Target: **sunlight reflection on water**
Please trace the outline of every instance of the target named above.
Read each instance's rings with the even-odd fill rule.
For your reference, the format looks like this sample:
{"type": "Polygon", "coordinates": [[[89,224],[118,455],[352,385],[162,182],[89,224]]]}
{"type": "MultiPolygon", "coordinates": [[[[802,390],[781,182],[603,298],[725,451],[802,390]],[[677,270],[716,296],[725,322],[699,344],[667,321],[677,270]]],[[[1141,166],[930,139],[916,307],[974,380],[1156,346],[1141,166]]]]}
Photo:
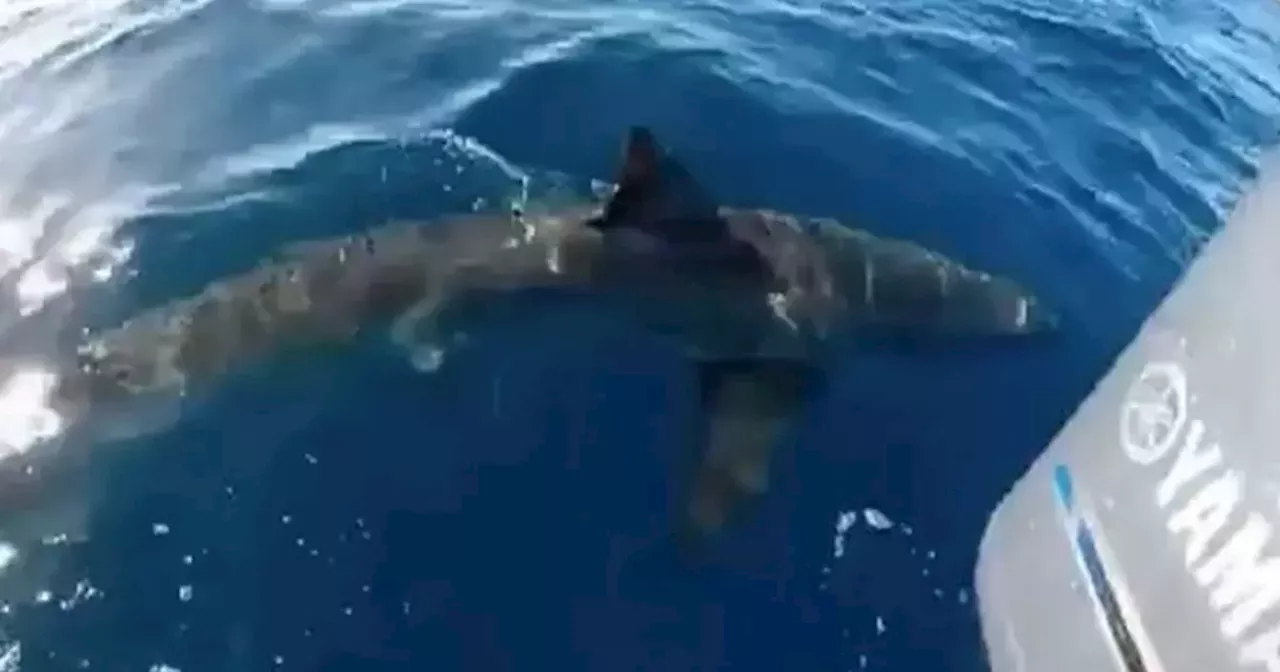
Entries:
{"type": "Polygon", "coordinates": [[[14,453],[24,453],[37,443],[53,438],[61,433],[65,426],[64,418],[51,407],[49,401],[58,377],[53,372],[36,368],[17,371],[0,386],[0,459],[14,453]]]}

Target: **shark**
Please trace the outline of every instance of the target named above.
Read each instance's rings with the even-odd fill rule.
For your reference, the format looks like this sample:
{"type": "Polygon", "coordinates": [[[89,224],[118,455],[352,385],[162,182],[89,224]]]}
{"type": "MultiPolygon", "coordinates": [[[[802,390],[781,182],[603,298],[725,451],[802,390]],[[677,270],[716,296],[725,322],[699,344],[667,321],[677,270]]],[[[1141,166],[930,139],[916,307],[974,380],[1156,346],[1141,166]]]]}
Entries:
{"type": "MultiPolygon", "coordinates": [[[[454,345],[525,291],[584,293],[626,306],[646,329],[677,344],[697,380],[698,410],[688,431],[687,468],[680,476],[677,532],[689,545],[708,541],[768,492],[774,447],[826,384],[832,356],[865,329],[886,328],[935,337],[1020,337],[1054,330],[1058,320],[1033,292],[1013,280],[974,269],[913,242],[875,235],[832,219],[719,204],[677,155],[661,145],[650,128],[637,125],[626,132],[611,195],[565,205],[457,214],[429,221],[393,221],[354,235],[296,243],[242,273],[213,281],[197,293],[144,311],[118,325],[83,336],[74,354],[56,362],[50,405],[71,422],[116,413],[143,398],[177,398],[216,384],[220,376],[285,349],[345,343],[372,329],[383,328],[419,362],[454,345]]],[[[32,460],[0,461],[0,489],[29,480],[32,460]]]]}

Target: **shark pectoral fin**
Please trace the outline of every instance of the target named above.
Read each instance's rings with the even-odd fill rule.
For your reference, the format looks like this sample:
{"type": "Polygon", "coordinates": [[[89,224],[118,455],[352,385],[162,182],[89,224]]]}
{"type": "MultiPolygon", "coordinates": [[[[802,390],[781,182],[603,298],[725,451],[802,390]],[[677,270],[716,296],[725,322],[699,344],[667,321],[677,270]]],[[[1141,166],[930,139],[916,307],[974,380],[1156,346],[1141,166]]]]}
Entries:
{"type": "Polygon", "coordinates": [[[821,373],[810,361],[782,358],[748,358],[697,360],[696,365],[702,411],[694,428],[692,469],[680,509],[680,530],[684,543],[699,543],[723,529],[743,509],[768,491],[773,450],[783,434],[798,417],[820,381],[821,373]]]}

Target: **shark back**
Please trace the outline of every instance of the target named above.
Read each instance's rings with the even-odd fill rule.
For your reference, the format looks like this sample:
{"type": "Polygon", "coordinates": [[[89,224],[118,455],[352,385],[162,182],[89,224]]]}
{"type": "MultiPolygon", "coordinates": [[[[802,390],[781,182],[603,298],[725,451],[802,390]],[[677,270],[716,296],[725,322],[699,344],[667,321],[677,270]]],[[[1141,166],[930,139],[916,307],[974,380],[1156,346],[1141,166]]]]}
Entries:
{"type": "Polygon", "coordinates": [[[1057,320],[1030,290],[1010,280],[973,269],[915,243],[875,235],[828,219],[810,218],[773,211],[720,207],[680,160],[664,151],[646,128],[632,128],[626,139],[615,194],[587,225],[604,233],[607,261],[600,264],[602,278],[611,275],[623,286],[675,284],[701,289],[729,286],[735,296],[751,295],[757,303],[769,302],[782,322],[821,339],[843,335],[862,327],[890,327],[914,335],[951,336],[1023,335],[1054,329],[1057,320]]]}

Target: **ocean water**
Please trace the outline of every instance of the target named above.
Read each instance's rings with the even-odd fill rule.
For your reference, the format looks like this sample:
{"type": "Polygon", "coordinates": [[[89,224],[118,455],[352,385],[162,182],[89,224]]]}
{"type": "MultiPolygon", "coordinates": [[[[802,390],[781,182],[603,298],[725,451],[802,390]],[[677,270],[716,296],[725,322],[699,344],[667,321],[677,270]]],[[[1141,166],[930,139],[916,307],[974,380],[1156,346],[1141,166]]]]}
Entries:
{"type": "MultiPolygon", "coordinates": [[[[107,324],[240,270],[289,241],[355,231],[398,217],[422,218],[509,202],[531,184],[543,196],[610,175],[622,130],[648,123],[725,202],[837,217],[880,233],[912,238],[1032,285],[1064,318],[1059,338],[996,348],[851,348],[833,385],[780,454],[776,491],[695,570],[639,561],[666,523],[666,484],[694,398],[687,370],[652,339],[615,324],[554,313],[493,334],[435,375],[419,374],[385,343],[270,362],[230,379],[169,432],[108,448],[85,443],[76,477],[41,484],[40,507],[11,511],[0,533],[16,576],[0,578],[3,670],[984,670],[971,581],[976,545],[987,516],[1214,230],[1280,129],[1280,5],[1273,1],[919,0],[646,3],[189,0],[10,0],[0,8],[0,355],[14,360],[67,323],[107,324]],[[89,292],[66,289],[85,274],[101,280],[89,292]]],[[[36,430],[7,396],[0,407],[6,441],[17,443],[36,430]]]]}

